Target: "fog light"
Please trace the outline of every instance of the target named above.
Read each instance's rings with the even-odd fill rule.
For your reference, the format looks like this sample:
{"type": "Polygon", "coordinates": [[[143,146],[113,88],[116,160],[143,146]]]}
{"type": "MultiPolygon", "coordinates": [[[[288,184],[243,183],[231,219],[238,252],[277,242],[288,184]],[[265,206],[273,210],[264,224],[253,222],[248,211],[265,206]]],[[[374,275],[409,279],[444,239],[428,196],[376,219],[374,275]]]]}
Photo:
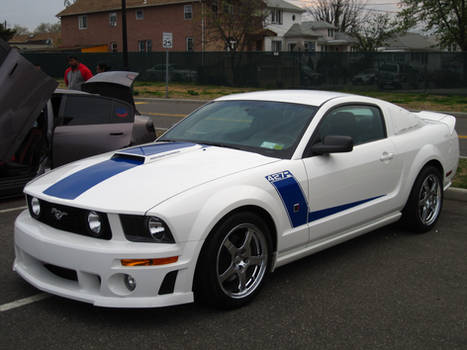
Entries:
{"type": "Polygon", "coordinates": [[[31,203],[31,211],[34,217],[39,217],[40,215],[41,209],[40,202],[38,199],[38,198],[33,197],[31,200],[30,205],[31,203]]]}
{"type": "Polygon", "coordinates": [[[135,279],[131,276],[129,275],[125,275],[124,280],[126,286],[129,291],[133,291],[136,287],[136,283],[135,279]]]}
{"type": "Polygon", "coordinates": [[[88,219],[87,217],[88,223],[88,225],[91,232],[97,234],[97,235],[101,233],[102,229],[102,221],[100,216],[94,211],[92,211],[88,213],[88,219]]]}

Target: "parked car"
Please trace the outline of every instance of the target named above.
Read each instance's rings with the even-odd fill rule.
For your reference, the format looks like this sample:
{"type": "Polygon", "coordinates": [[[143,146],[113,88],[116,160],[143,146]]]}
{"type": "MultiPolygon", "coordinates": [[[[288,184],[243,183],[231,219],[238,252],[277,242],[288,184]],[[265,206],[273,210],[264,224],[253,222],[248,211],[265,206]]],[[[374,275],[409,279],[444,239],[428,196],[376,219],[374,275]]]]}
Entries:
{"type": "Polygon", "coordinates": [[[256,296],[269,272],[285,264],[402,219],[410,230],[424,232],[432,229],[440,216],[443,203],[443,191],[450,186],[458,165],[459,147],[454,117],[437,113],[412,113],[388,102],[355,95],[307,90],[288,90],[248,93],[222,97],[204,106],[173,127],[154,143],[128,148],[81,160],[54,170],[28,184],[25,189],[29,209],[20,214],[15,223],[15,271],[27,281],[43,291],[101,306],[114,307],[155,307],[186,303],[199,300],[225,309],[244,305],[256,296]]]}
{"type": "Polygon", "coordinates": [[[366,69],[356,74],[352,79],[352,84],[357,85],[370,85],[375,84],[377,71],[374,69],[366,69]]]}
{"type": "MultiPolygon", "coordinates": [[[[177,82],[196,82],[197,80],[198,74],[196,70],[185,69],[181,69],[173,64],[169,64],[169,80],[177,82]]],[[[159,81],[166,81],[166,64],[158,64],[146,70],[144,76],[146,80],[159,81]]]]}
{"type": "Polygon", "coordinates": [[[0,94],[0,127],[2,139],[0,141],[0,198],[4,198],[19,195],[27,182],[47,169],[56,167],[75,160],[132,145],[149,142],[156,138],[152,118],[137,115],[131,93],[131,86],[138,73],[124,72],[111,72],[98,74],[83,84],[83,88],[90,92],[56,89],[57,83],[22,57],[15,49],[11,49],[4,43],[0,42],[0,83],[2,87],[0,94]]]}
{"type": "Polygon", "coordinates": [[[418,88],[421,83],[421,76],[419,72],[411,66],[406,64],[400,63],[383,63],[378,69],[377,80],[377,84],[380,89],[392,88],[395,89],[414,89],[418,88]]]}

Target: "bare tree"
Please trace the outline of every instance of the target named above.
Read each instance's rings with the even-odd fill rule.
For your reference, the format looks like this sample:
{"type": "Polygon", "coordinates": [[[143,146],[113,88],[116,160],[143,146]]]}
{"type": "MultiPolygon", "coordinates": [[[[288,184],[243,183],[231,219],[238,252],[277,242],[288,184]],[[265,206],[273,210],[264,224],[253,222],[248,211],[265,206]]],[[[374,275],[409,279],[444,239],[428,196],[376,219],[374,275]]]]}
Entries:
{"type": "Polygon", "coordinates": [[[366,21],[361,23],[353,29],[350,35],[354,37],[357,41],[357,46],[360,51],[376,51],[377,48],[383,46],[385,41],[397,33],[401,31],[394,20],[392,20],[390,16],[386,14],[374,14],[367,17],[366,21]]]}
{"type": "Polygon", "coordinates": [[[226,50],[231,52],[240,51],[244,51],[251,35],[263,29],[263,26],[269,14],[266,10],[266,5],[263,0],[205,0],[203,9],[205,21],[205,37],[207,42],[216,43],[216,42],[223,43],[226,50]]]}
{"type": "Polygon", "coordinates": [[[23,35],[30,34],[29,29],[26,27],[25,27],[18,25],[14,25],[13,30],[15,31],[15,35],[23,35]]]}
{"type": "Polygon", "coordinates": [[[462,51],[467,51],[467,0],[401,0],[400,3],[402,10],[399,14],[399,18],[407,28],[422,24],[426,30],[431,31],[439,37],[442,44],[447,45],[456,44],[460,47],[462,51]]]}
{"type": "Polygon", "coordinates": [[[308,12],[314,20],[327,22],[332,24],[340,31],[349,33],[351,32],[368,18],[368,11],[365,11],[366,0],[315,0],[313,4],[307,8],[308,12]]]}
{"type": "Polygon", "coordinates": [[[61,30],[61,24],[62,23],[58,22],[53,24],[49,23],[41,23],[35,28],[34,33],[51,33],[60,32],[61,30]]]}

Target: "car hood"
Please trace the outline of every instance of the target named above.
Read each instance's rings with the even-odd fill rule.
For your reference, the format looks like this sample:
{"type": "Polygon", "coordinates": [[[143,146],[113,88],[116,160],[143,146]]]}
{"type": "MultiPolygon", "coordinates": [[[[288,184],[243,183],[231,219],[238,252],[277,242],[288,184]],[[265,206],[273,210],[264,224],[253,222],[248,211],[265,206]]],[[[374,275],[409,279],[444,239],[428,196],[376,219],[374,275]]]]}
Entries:
{"type": "Polygon", "coordinates": [[[217,179],[279,160],[250,152],[214,146],[206,146],[189,143],[163,143],[159,142],[131,148],[120,151],[82,160],[56,169],[43,176],[38,178],[26,186],[25,192],[51,202],[111,213],[141,214],[164,201],[185,191],[217,179]]]}
{"type": "Polygon", "coordinates": [[[0,161],[9,161],[25,138],[38,116],[58,84],[56,81],[34,66],[22,56],[18,52],[16,49],[10,49],[6,43],[0,40],[0,154],[0,161]]]}

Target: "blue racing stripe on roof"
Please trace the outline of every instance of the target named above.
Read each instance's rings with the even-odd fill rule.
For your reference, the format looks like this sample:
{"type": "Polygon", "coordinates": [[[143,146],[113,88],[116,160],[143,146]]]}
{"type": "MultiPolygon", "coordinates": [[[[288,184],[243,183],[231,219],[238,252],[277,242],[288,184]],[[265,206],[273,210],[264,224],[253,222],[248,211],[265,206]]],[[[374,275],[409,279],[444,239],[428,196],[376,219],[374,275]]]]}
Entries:
{"type": "Polygon", "coordinates": [[[144,156],[148,156],[160,153],[176,150],[182,148],[190,147],[195,145],[194,143],[180,142],[172,142],[168,143],[156,143],[148,145],[123,150],[119,153],[125,153],[139,155],[144,156]]]}
{"type": "Polygon", "coordinates": [[[113,176],[142,164],[143,164],[143,160],[131,159],[126,159],[116,158],[102,162],[81,170],[59,181],[45,190],[43,193],[52,196],[59,198],[72,200],[76,198],[80,195],[94,186],[108,179],[113,176]]]}

